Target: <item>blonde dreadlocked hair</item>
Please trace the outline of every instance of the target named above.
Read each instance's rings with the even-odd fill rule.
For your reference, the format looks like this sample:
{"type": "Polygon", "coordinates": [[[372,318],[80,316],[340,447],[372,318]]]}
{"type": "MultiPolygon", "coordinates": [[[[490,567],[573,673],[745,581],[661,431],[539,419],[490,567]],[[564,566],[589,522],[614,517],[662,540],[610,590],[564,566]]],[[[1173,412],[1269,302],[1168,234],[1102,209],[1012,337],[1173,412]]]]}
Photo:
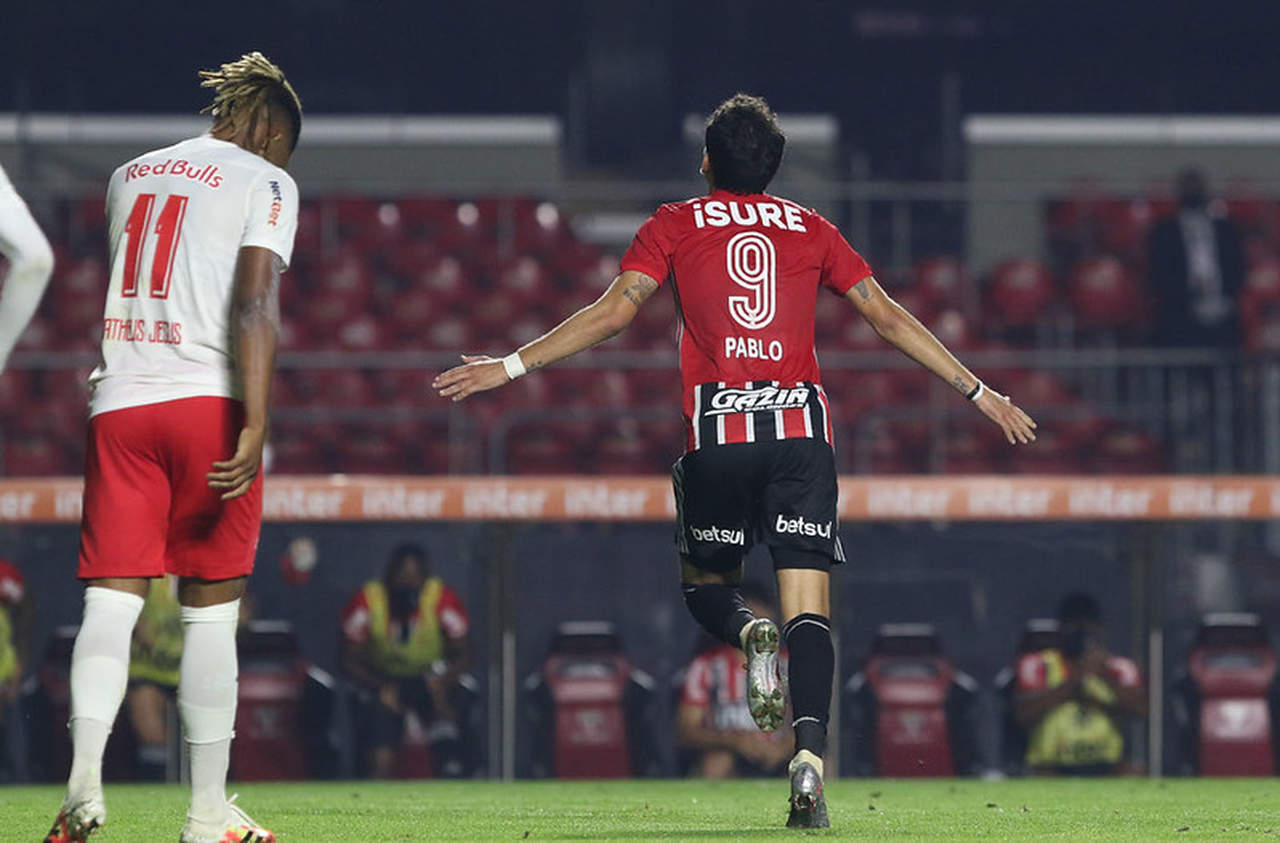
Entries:
{"type": "Polygon", "coordinates": [[[244,118],[236,115],[254,115],[260,107],[266,104],[274,104],[285,110],[291,118],[293,130],[292,145],[296,147],[301,130],[302,110],[300,100],[281,69],[257,50],[242,56],[240,60],[222,64],[218,70],[202,70],[197,73],[202,80],[201,86],[214,89],[215,94],[212,103],[200,112],[213,115],[215,122],[231,121],[234,125],[244,118]]]}

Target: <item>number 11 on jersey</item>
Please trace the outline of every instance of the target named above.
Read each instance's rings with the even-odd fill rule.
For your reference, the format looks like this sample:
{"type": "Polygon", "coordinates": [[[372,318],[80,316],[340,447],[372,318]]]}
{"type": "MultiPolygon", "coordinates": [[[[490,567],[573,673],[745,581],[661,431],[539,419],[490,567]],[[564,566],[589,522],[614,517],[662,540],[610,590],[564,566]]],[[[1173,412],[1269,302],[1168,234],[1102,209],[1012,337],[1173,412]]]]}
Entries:
{"type": "Polygon", "coordinates": [[[188,200],[187,195],[168,195],[158,216],[153,231],[150,224],[157,195],[145,193],[138,196],[126,222],[124,231],[127,239],[121,296],[135,298],[138,294],[138,279],[143,248],[148,236],[153,232],[157,238],[150,274],[150,294],[152,298],[164,299],[168,298],[173,259],[181,232],[188,200]]]}

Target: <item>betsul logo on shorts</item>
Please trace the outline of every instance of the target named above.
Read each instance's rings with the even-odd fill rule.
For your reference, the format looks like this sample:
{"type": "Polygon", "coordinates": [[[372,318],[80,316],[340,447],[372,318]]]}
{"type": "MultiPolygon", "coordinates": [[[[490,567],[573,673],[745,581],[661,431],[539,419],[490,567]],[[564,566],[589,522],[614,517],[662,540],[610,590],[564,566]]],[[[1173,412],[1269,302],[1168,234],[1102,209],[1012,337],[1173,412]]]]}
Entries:
{"type": "Polygon", "coordinates": [[[697,541],[743,546],[745,542],[745,531],[741,529],[731,529],[714,526],[705,528],[693,527],[689,528],[693,537],[697,541]]]}
{"type": "Polygon", "coordinates": [[[711,398],[707,415],[713,415],[803,408],[808,402],[810,393],[809,387],[782,388],[770,386],[753,389],[725,388],[715,393],[711,398]]]}
{"type": "Polygon", "coordinates": [[[791,534],[814,537],[831,538],[832,534],[833,524],[830,520],[822,524],[808,520],[801,516],[789,518],[779,514],[775,524],[775,532],[781,535],[791,534]]]}

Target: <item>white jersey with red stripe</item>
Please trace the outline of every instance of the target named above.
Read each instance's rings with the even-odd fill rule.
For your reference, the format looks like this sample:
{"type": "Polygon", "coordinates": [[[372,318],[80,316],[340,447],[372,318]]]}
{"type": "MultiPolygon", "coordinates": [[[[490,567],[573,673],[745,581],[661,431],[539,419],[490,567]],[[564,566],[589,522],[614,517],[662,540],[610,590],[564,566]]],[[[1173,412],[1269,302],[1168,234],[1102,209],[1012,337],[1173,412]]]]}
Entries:
{"type": "Polygon", "coordinates": [[[202,136],[136,157],[116,170],[109,183],[106,205],[110,258],[110,279],[105,308],[100,363],[91,376],[90,414],[203,395],[240,399],[240,383],[236,376],[231,311],[235,266],[241,246],[270,248],[287,267],[291,257],[297,218],[298,197],[295,183],[284,170],[230,142],[202,136]]]}
{"type": "Polygon", "coordinates": [[[829,404],[822,389],[814,339],[815,300],[820,286],[840,296],[873,273],[865,261],[822,215],[777,196],[716,191],[708,196],[662,206],[640,229],[621,263],[621,269],[643,272],[661,283],[672,282],[681,319],[680,351],[688,450],[710,445],[820,437],[833,443],[829,404]]]}

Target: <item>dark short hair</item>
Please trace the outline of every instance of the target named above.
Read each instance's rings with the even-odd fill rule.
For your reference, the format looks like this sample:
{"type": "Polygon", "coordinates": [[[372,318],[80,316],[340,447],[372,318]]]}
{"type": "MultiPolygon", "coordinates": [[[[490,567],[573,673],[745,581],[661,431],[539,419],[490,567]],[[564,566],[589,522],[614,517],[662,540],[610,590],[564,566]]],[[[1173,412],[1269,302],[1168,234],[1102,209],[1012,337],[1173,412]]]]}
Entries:
{"type": "Polygon", "coordinates": [[[776,173],[783,157],[785,137],[775,114],[763,98],[742,93],[738,93],[719,105],[708,119],[705,134],[705,145],[711,168],[715,187],[741,194],[759,193],[764,191],[776,173]]]}
{"type": "Polygon", "coordinates": [[[412,542],[405,542],[393,547],[383,576],[388,580],[395,575],[406,560],[416,560],[420,571],[426,575],[428,557],[424,547],[412,542]]]}
{"type": "Polygon", "coordinates": [[[1074,621],[1082,621],[1097,622],[1101,620],[1102,616],[1101,608],[1097,600],[1090,594],[1083,592],[1074,592],[1064,597],[1058,606],[1058,619],[1060,623],[1066,623],[1074,621]]]}

